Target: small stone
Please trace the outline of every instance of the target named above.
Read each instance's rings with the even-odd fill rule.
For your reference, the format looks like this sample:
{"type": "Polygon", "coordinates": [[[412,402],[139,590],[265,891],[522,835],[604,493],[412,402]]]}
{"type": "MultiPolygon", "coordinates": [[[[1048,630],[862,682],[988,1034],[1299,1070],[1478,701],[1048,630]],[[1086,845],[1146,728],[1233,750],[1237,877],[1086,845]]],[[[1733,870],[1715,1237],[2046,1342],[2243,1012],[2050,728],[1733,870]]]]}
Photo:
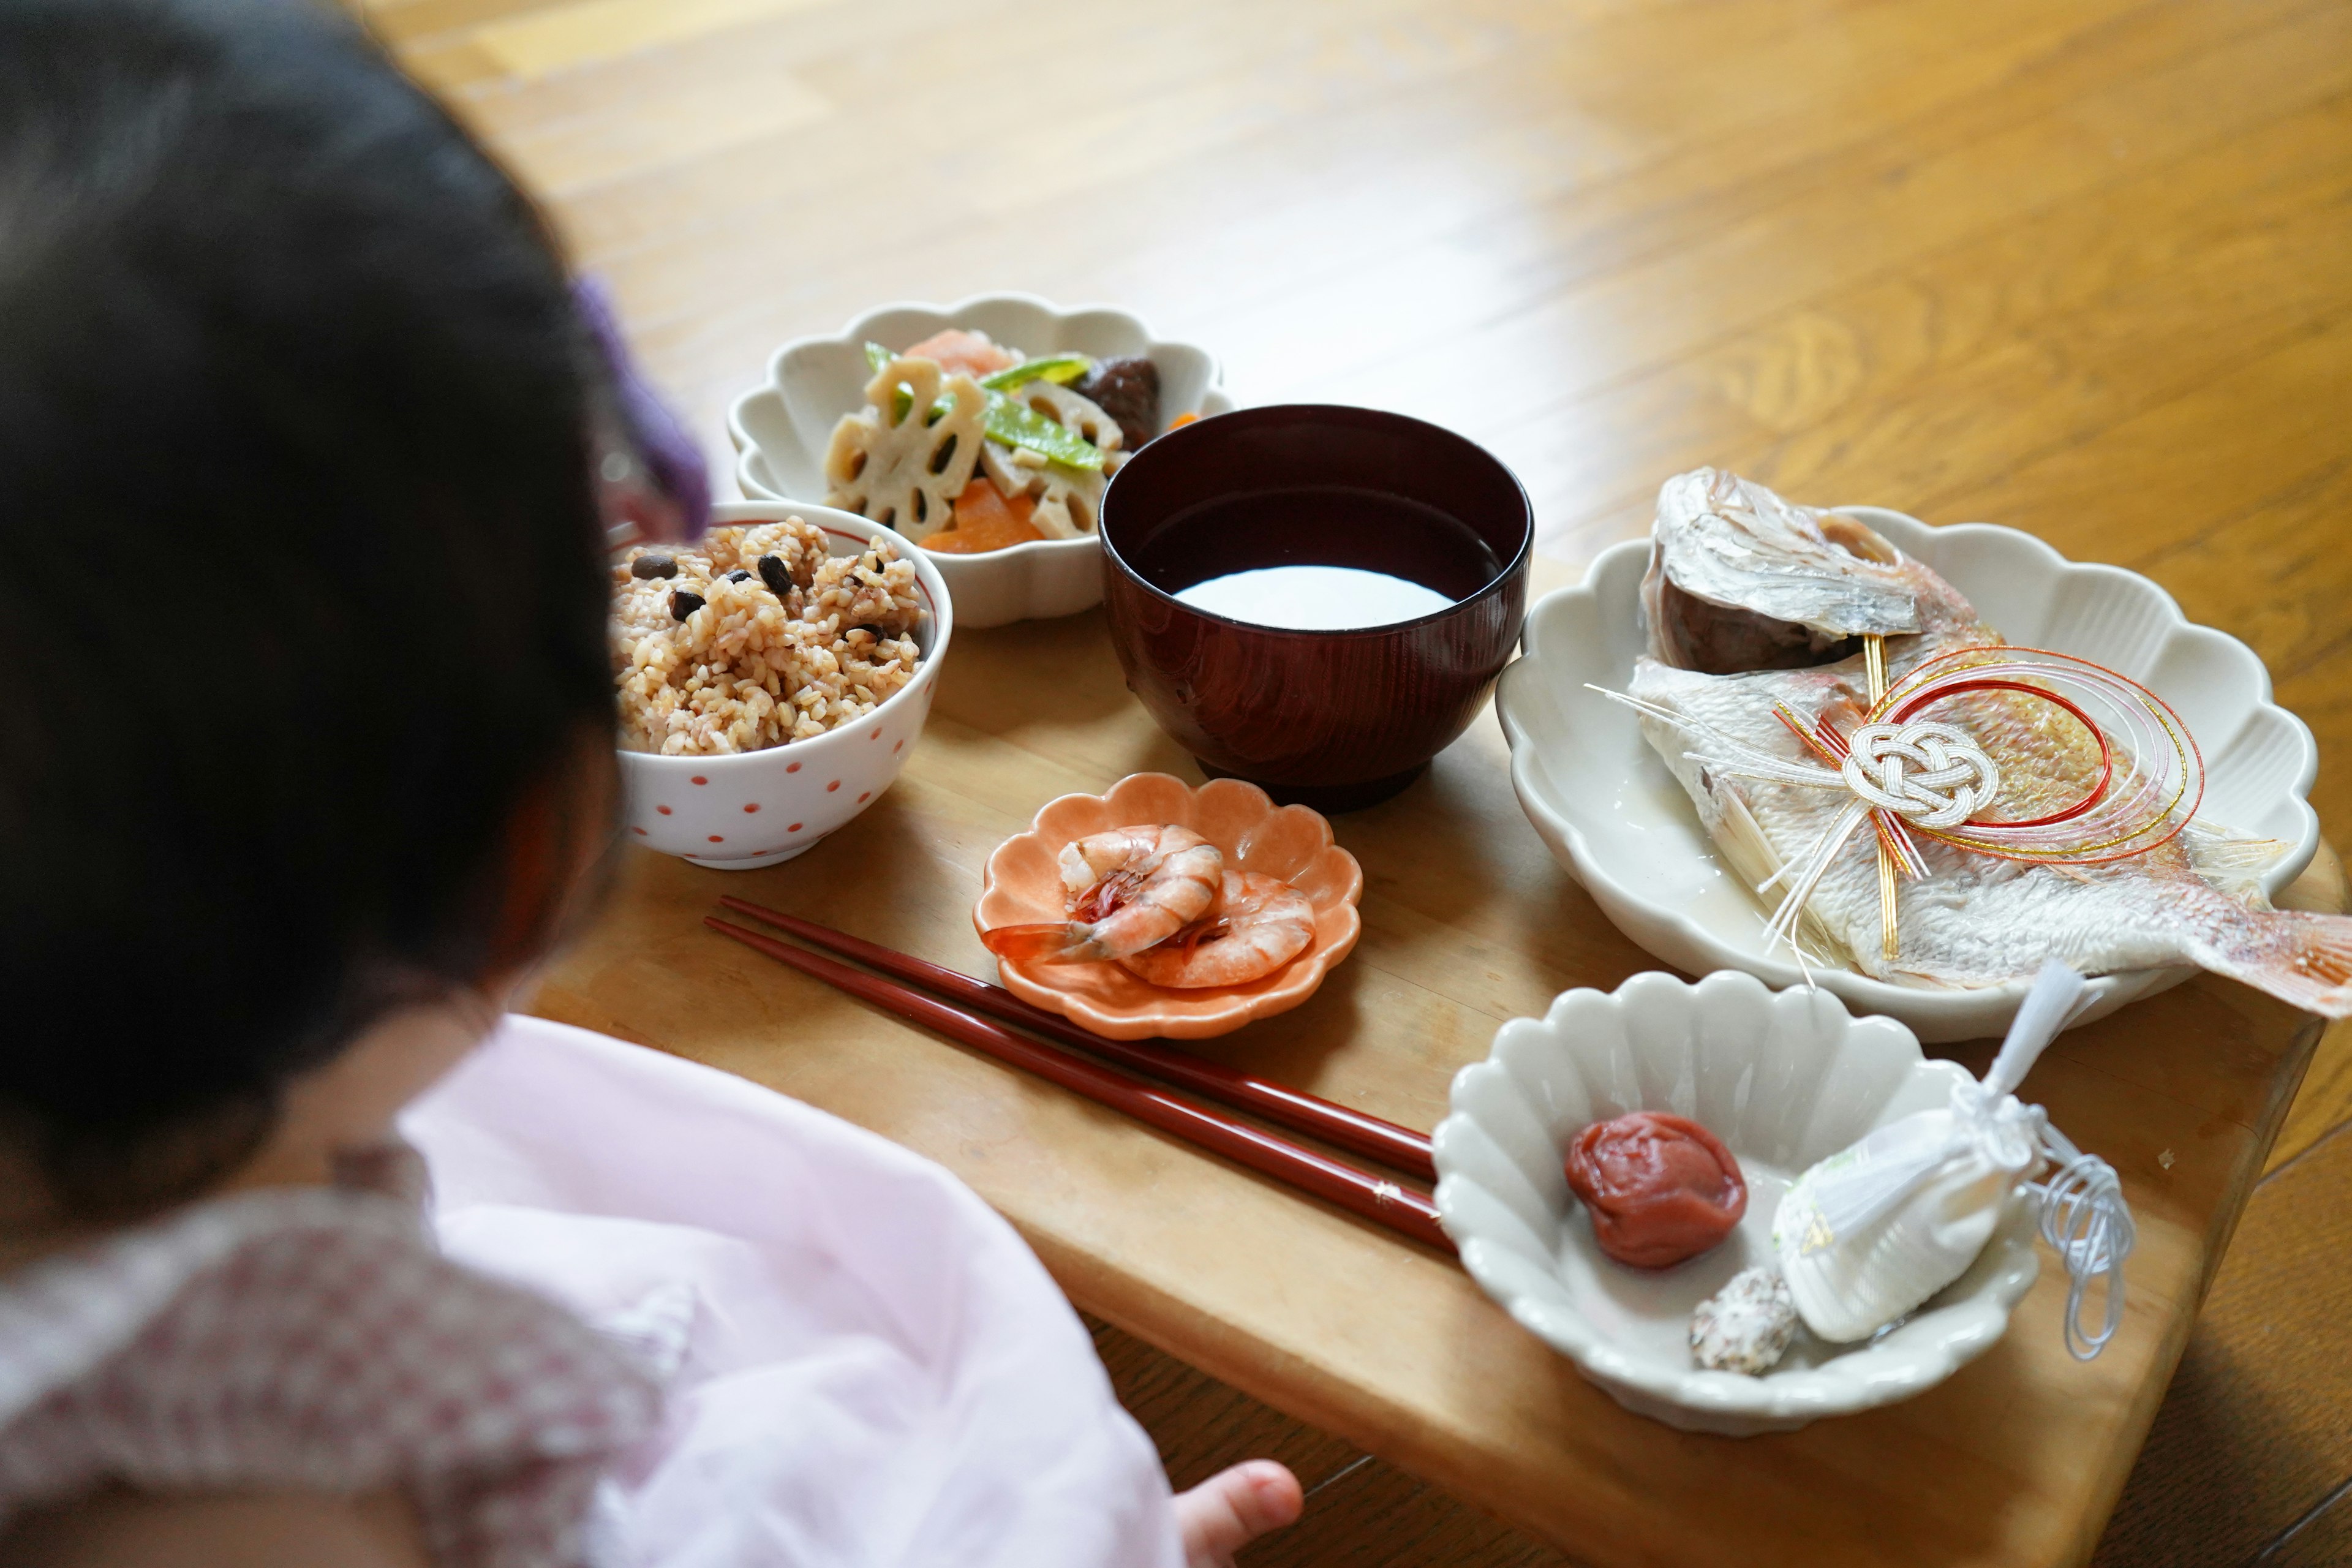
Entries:
{"type": "Polygon", "coordinates": [[[785,595],[794,584],[789,571],[782,560],[777,555],[772,553],[760,556],[756,563],[759,574],[764,584],[780,598],[785,595]]]}
{"type": "Polygon", "coordinates": [[[1788,1284],[1776,1269],[1757,1266],[1736,1274],[1717,1295],[1702,1302],[1693,1314],[1689,1338],[1695,1361],[1703,1368],[1760,1376],[1780,1360],[1792,1340],[1800,1317],[1788,1284]]]}
{"type": "Polygon", "coordinates": [[[651,552],[636,556],[631,563],[631,575],[638,580],[668,579],[677,575],[677,566],[674,557],[666,553],[651,552]]]}
{"type": "Polygon", "coordinates": [[[752,574],[749,570],[738,569],[726,574],[726,580],[731,583],[742,583],[750,580],[752,574]]]}
{"type": "Polygon", "coordinates": [[[670,608],[674,619],[683,622],[706,605],[707,601],[703,596],[685,589],[679,589],[673,592],[670,600],[670,608]]]}

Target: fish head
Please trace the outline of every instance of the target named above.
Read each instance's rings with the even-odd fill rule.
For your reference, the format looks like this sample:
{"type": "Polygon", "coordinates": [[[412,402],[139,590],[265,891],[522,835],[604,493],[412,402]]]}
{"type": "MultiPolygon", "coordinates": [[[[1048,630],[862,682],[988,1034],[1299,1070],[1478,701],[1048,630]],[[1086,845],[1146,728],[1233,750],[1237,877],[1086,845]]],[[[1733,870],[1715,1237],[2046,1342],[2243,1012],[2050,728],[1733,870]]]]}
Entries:
{"type": "Polygon", "coordinates": [[[1880,535],[1853,518],[1787,502],[1766,488],[1718,469],[1700,468],[1670,479],[1661,489],[1654,531],[1652,560],[1643,588],[1653,656],[1672,666],[1717,673],[1808,667],[1851,656],[1864,635],[1899,636],[1923,631],[1923,600],[1951,596],[1949,588],[1880,535]]]}

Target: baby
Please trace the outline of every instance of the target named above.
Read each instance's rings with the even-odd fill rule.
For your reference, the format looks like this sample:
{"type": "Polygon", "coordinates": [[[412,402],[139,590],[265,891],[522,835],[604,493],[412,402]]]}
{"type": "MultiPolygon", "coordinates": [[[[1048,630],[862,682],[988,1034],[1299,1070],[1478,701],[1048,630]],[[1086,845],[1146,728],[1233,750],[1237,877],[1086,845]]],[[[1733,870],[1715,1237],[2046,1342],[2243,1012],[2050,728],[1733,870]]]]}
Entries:
{"type": "MultiPolygon", "coordinates": [[[[607,528],[671,528],[698,510],[671,453],[631,451],[646,414],[530,204],[450,120],[333,15],[299,0],[12,0],[0,13],[0,599],[11,698],[0,743],[0,1558],[26,1563],[575,1564],[664,1554],[612,1501],[679,1439],[661,1360],[613,1323],[593,1326],[542,1292],[461,1266],[432,1244],[394,1118],[477,1050],[534,970],[594,906],[613,852],[614,697],[605,643],[607,528]]],[[[1171,1501],[1132,1425],[1093,1462],[1104,1492],[1155,1505],[1089,1525],[1106,1563],[1213,1564],[1300,1510],[1296,1479],[1266,1461],[1240,1467],[1171,1501]]],[[[848,1161],[912,1160],[742,1083],[601,1040],[534,1057],[722,1099],[775,1141],[805,1134],[848,1161]]],[[[1008,1506],[1004,1533],[972,1561],[1057,1562],[1008,1506]]],[[[940,1208],[1000,1248],[1018,1243],[972,1201],[940,1208]]],[[[1077,1334],[1061,1373],[1091,1389],[1103,1378],[1077,1334]]],[[[756,1458],[764,1436],[752,1422],[731,1439],[756,1458]]],[[[762,1415],[777,1429],[808,1417],[780,1404],[762,1415]]]]}

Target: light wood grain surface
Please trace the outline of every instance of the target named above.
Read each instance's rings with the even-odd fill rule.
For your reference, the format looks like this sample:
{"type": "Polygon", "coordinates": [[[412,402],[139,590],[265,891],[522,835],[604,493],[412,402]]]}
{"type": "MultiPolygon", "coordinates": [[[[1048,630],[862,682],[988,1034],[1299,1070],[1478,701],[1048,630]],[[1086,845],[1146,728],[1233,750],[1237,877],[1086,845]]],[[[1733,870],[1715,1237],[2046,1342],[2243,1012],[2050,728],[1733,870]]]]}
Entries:
{"type": "MultiPolygon", "coordinates": [[[[1536,495],[1549,582],[1642,526],[1657,480],[1696,462],[1727,464],[1807,500],[1884,502],[1936,521],[1995,520],[2156,576],[2194,617],[2245,637],[2321,740],[2323,820],[2352,816],[2352,7],[2331,0],[1201,0],[1181,7],[929,0],[372,0],[369,23],[541,193],[581,263],[609,279],[647,363],[723,459],[720,412],[778,343],[887,300],[1012,288],[1122,303],[1220,355],[1242,400],[1359,400],[1439,418],[1497,450],[1536,495]]],[[[2316,1223],[2352,1113],[2352,1036],[2329,1033],[2294,1100],[2314,1031],[2240,989],[2203,981],[2082,1034],[2035,1076],[2063,1125],[2125,1166],[2146,1236],[2126,1338],[2088,1373],[2030,1334],[1900,1411],[1743,1446],[1676,1436],[1622,1415],[1511,1330],[1451,1268],[712,944],[695,925],[719,887],[809,910],[965,968],[982,963],[963,918],[979,856],[1050,794],[1184,760],[1128,707],[1090,618],[962,638],[905,782],[853,828],[795,865],[737,879],[642,858],[621,905],[550,994],[550,1009],[772,1081],[946,1160],[1021,1222],[1076,1300],[1100,1315],[1165,1443],[1220,1399],[1313,1423],[1279,1440],[1337,1478],[1318,1499],[1331,1551],[1269,1543],[1284,1562],[1533,1563],[1549,1554],[1422,1488],[1431,1481],[1589,1561],[2067,1562],[2089,1555],[2275,1133],[2278,1148],[2182,1376],[2101,1562],[2317,1562],[2351,1530],[2352,1446],[2304,1394],[2352,1355],[2352,1334],[2294,1281],[2341,1282],[2316,1223]],[[2203,1434],[2252,1434],[2263,1484],[2185,1461],[2203,1434]],[[1139,1335],[1231,1385],[1127,1353],[1139,1335]]],[[[1370,875],[1364,949],[1307,1011],[1246,1037],[1249,1060],[1423,1126],[1497,1019],[1644,965],[1542,853],[1500,782],[1490,719],[1399,803],[1339,825],[1370,875]]],[[[2055,1312],[2045,1283],[2023,1321],[2055,1312]]]]}
{"type": "MultiPolygon", "coordinates": [[[[1689,1436],[1622,1412],[1493,1306],[1454,1264],[918,1031],[712,936],[698,921],[722,889],[808,914],[971,972],[987,963],[969,921],[982,858],[1045,799],[1140,769],[1191,767],[1124,693],[1097,615],[959,637],[925,734],[896,788],[853,825],[788,866],[730,875],[638,853],[615,907],[551,980],[538,1005],[552,1016],[696,1057],[833,1110],[949,1164],[1017,1223],[1071,1296],[1097,1316],[1273,1405],[1595,1563],[2043,1563],[2088,1552],[2183,1344],[2194,1310],[2319,1029],[2246,989],[2208,979],[2061,1039],[2036,1069],[2032,1088],[2061,1125],[2122,1171],[2140,1228],[2126,1332],[2095,1364],[2077,1366],[2058,1343],[2063,1281],[2048,1273],[2018,1310],[2021,1331],[1942,1388],[1891,1409],[1748,1443],[1689,1436]]],[[[1414,1126],[1434,1125],[1453,1070],[1485,1055],[1496,1026],[1577,983],[1609,987],[1648,964],[1552,864],[1510,795],[1500,733],[1488,715],[1406,795],[1337,823],[1340,841],[1366,866],[1365,934],[1354,956],[1299,1010],[1198,1048],[1414,1126]]],[[[1990,1046],[1954,1053],[1981,1071],[1990,1046]]]]}

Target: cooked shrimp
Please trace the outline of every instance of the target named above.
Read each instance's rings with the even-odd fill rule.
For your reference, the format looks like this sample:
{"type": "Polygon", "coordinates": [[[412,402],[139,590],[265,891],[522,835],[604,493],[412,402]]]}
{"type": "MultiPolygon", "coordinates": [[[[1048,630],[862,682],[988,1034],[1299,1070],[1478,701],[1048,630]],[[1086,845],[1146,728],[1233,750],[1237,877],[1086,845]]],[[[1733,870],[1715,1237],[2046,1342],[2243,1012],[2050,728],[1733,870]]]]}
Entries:
{"type": "Polygon", "coordinates": [[[1120,958],[1122,965],[1149,984],[1175,989],[1245,984],[1275,973],[1307,949],[1315,935],[1315,913],[1310,900],[1288,882],[1261,873],[1225,871],[1218,908],[1158,946],[1120,958]]]}
{"type": "Polygon", "coordinates": [[[1119,959],[1164,941],[1210,911],[1219,893],[1223,869],[1223,851],[1190,829],[1172,826],[1133,826],[1090,836],[1065,847],[1059,865],[1068,900],[1069,921],[1003,926],[983,933],[983,942],[1000,957],[1045,964],[1119,959]]]}

